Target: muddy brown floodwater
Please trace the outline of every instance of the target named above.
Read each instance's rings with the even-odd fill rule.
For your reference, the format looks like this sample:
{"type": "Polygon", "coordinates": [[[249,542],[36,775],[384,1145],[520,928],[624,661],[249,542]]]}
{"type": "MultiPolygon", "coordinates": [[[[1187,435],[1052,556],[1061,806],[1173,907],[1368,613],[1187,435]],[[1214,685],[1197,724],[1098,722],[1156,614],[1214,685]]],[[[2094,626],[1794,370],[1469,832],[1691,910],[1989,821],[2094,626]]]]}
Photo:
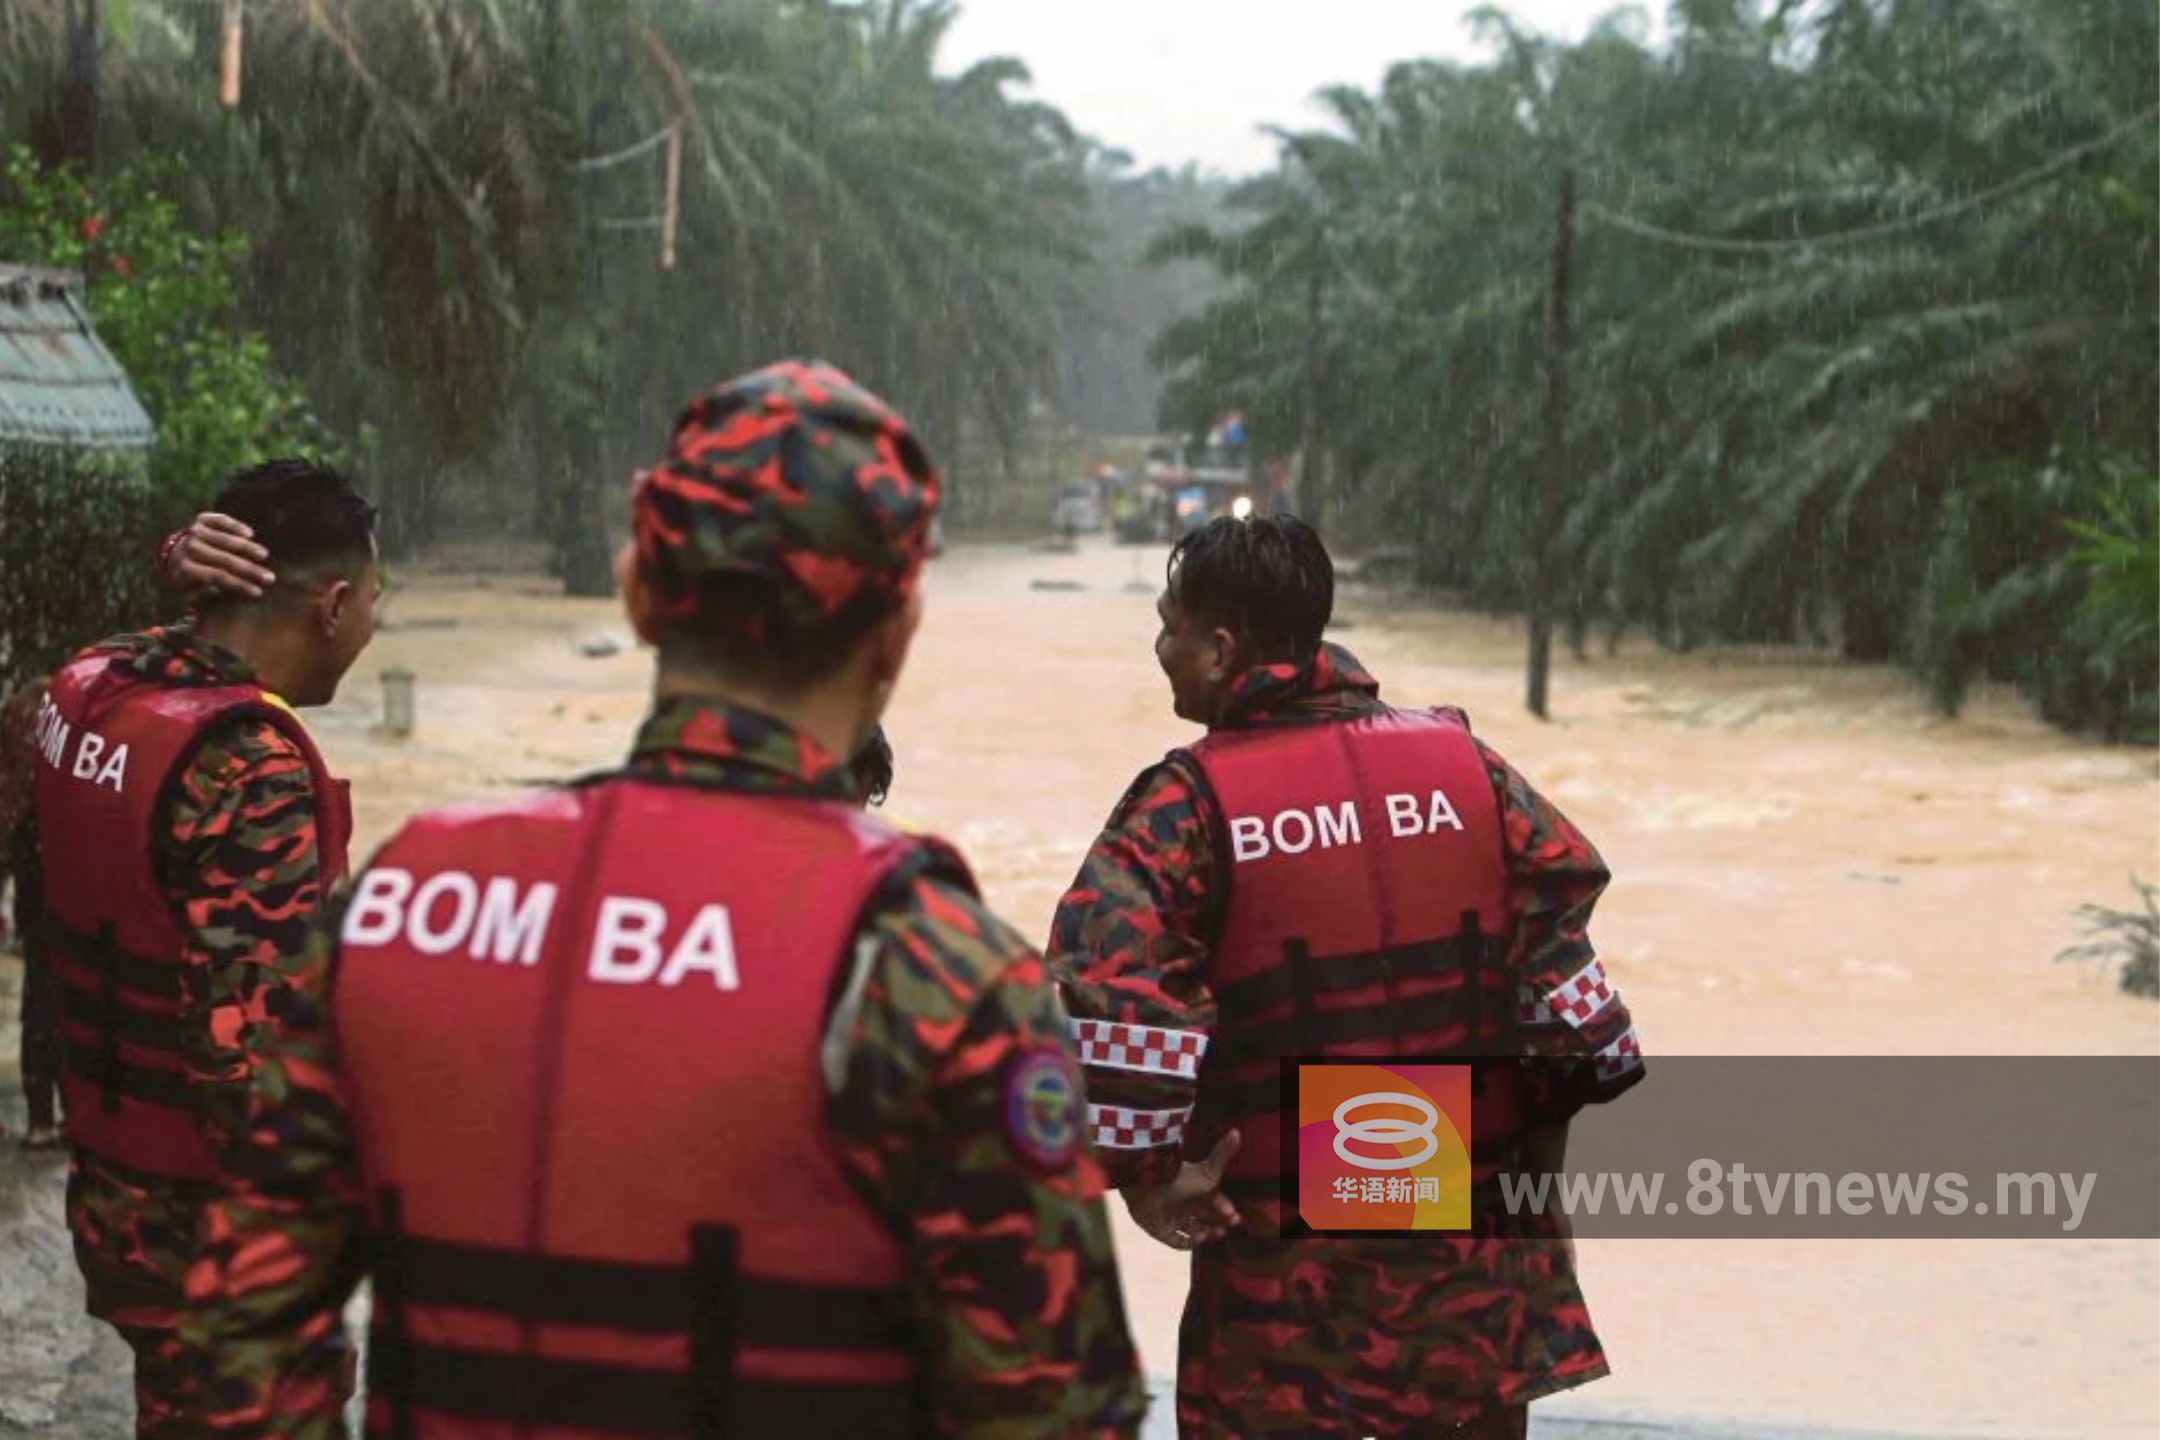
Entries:
{"type": "MultiPolygon", "coordinates": [[[[2152,750],[2102,747],[2053,734],[2006,695],[1983,695],[1954,723],[1933,717],[1898,674],[1785,651],[1664,654],[1642,645],[1556,670],[1556,721],[1539,725],[1522,711],[1520,626],[1346,592],[1337,632],[1400,702],[1451,702],[1590,833],[1617,872],[1592,933],[1636,1014],[1649,1054],[2160,1054],[2160,1010],[2050,956],[2077,936],[2076,904],[2128,899],[2128,876],[2160,874],[2160,763],[2152,750]]],[[[2151,1241],[1585,1241],[1579,1242],[1587,1289],[1614,1360],[1615,1376],[1553,1404],[1556,1413],[1693,1419],[1711,1434],[1740,1422],[2002,1437],[2160,1435],[2160,1246],[2151,1241]]],[[[1068,556],[964,545],[932,567],[925,625],[889,725],[899,760],[891,811],[961,843],[997,909],[1037,938],[1094,831],[1138,768],[1194,732],[1173,718],[1149,649],[1161,553],[1094,546],[1068,556]]],[[[609,602],[565,601],[537,578],[425,576],[394,598],[386,632],[317,726],[332,760],[354,779],[363,846],[417,808],[612,763],[643,710],[649,669],[609,602]],[[375,735],[380,669],[417,672],[419,728],[404,742],[375,735]]],[[[1183,1279],[1181,1261],[1119,1220],[1129,1305],[1150,1369],[1169,1369],[1183,1279]]],[[[31,1253],[18,1238],[0,1270],[0,1310],[31,1253]]],[[[23,1344],[0,1336],[0,1385],[25,1372],[23,1344]]]]}

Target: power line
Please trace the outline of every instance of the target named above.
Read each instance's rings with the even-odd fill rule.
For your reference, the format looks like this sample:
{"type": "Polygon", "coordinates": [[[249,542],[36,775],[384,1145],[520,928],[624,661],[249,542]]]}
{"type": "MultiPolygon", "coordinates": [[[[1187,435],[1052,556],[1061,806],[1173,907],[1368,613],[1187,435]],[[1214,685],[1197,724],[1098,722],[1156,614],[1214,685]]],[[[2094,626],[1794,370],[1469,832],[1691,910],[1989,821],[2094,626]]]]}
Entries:
{"type": "Polygon", "coordinates": [[[569,168],[575,172],[589,172],[603,170],[638,158],[664,143],[679,127],[680,122],[676,121],[623,149],[608,154],[580,159],[572,163],[569,168]]]}
{"type": "Polygon", "coordinates": [[[1582,210],[1600,221],[1643,238],[1716,253],[1766,255],[1861,243],[1952,218],[2008,194],[2037,183],[2114,144],[2160,116],[2160,106],[2155,106],[2100,136],[2084,142],[2015,177],[1920,214],[1821,236],[1790,239],[1736,239],[1675,231],[1612,210],[1594,201],[1583,201],[1582,210]]]}

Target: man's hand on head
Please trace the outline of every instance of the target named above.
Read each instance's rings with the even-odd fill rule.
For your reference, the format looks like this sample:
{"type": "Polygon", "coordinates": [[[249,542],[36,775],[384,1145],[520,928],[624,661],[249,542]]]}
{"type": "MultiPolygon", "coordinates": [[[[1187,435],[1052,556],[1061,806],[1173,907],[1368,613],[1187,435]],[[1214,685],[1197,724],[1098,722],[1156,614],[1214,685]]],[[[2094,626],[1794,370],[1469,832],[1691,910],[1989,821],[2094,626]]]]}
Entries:
{"type": "Polygon", "coordinates": [[[211,511],[196,516],[183,530],[164,561],[164,578],[173,588],[194,600],[215,593],[235,594],[259,599],[275,581],[275,574],[267,568],[268,550],[254,541],[252,529],[238,520],[211,511]]]}

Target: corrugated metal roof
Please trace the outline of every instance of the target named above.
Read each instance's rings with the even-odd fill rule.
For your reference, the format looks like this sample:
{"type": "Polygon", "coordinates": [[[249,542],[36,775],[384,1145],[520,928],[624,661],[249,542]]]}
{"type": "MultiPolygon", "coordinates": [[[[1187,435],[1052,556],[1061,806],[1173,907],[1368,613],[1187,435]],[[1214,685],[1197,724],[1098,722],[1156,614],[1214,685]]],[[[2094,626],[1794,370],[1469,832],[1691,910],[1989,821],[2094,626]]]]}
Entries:
{"type": "Polygon", "coordinates": [[[110,449],[145,449],[155,437],[152,423],[118,364],[96,335],[82,303],[80,278],[69,273],[0,264],[0,442],[110,449]]]}

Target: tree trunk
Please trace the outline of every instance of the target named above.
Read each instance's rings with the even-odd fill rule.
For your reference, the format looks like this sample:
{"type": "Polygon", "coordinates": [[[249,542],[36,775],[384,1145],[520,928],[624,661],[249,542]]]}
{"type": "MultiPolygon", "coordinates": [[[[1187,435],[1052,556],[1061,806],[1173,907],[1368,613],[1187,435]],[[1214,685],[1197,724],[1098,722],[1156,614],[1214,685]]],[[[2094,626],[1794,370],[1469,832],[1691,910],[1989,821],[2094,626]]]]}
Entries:
{"type": "Polygon", "coordinates": [[[1540,496],[1535,573],[1530,599],[1530,643],[1527,706],[1540,719],[1549,718],[1548,695],[1555,592],[1558,580],[1558,536],[1562,520],[1566,454],[1568,311],[1576,201],[1575,176],[1572,165],[1562,166],[1548,319],[1547,366],[1546,462],[1540,496]]]}
{"type": "MultiPolygon", "coordinates": [[[[563,439],[562,501],[556,516],[558,529],[552,537],[555,564],[568,595],[599,598],[614,592],[613,567],[601,514],[599,490],[604,483],[604,436],[613,414],[610,402],[617,359],[605,353],[594,364],[580,364],[586,372],[582,403],[565,407],[557,428],[563,439]]],[[[590,178],[574,177],[581,249],[578,292],[582,314],[601,316],[608,302],[599,229],[590,178]]],[[[597,102],[585,107],[583,131],[583,153],[598,154],[603,109],[597,102]]],[[[590,353],[580,345],[581,362],[590,353]]]]}
{"type": "Polygon", "coordinates": [[[1320,251],[1316,236],[1314,259],[1308,283],[1306,325],[1306,350],[1300,428],[1300,463],[1298,508],[1306,520],[1318,527],[1323,521],[1320,487],[1320,443],[1322,316],[1324,295],[1320,251]]]}
{"type": "Polygon", "coordinates": [[[1861,583],[1848,588],[1842,618],[1842,654],[1844,659],[1860,662],[1885,662],[1895,656],[1901,632],[1901,617],[1894,602],[1861,583]]]}
{"type": "Polygon", "coordinates": [[[565,507],[564,527],[557,537],[558,560],[566,594],[581,597],[603,597],[615,593],[613,567],[597,502],[596,487],[587,473],[568,476],[569,504],[565,507]]]}
{"type": "Polygon", "coordinates": [[[40,161],[48,166],[78,164],[87,169],[95,167],[98,148],[100,97],[99,43],[101,24],[98,0],[67,0],[65,7],[65,52],[60,80],[47,105],[35,144],[40,161]]]}
{"type": "Polygon", "coordinates": [[[948,529],[962,523],[963,509],[973,498],[966,490],[962,480],[964,460],[963,433],[966,424],[964,398],[957,379],[949,376],[938,385],[938,401],[934,419],[935,431],[930,437],[931,454],[940,471],[942,482],[941,508],[948,529]]]}

